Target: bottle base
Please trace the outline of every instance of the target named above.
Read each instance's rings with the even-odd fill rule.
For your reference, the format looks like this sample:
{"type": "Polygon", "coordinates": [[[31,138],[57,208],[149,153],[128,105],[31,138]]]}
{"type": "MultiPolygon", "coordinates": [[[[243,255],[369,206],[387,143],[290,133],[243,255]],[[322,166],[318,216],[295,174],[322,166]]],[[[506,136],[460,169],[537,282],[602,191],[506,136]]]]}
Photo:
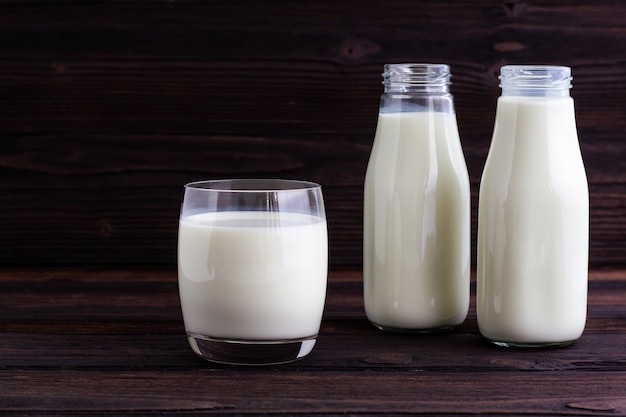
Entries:
{"type": "Polygon", "coordinates": [[[409,334],[424,334],[441,333],[450,331],[454,329],[459,326],[453,325],[448,325],[429,328],[403,328],[391,326],[383,325],[369,321],[373,326],[379,329],[387,332],[409,334]]]}
{"type": "Polygon", "coordinates": [[[500,347],[511,348],[535,349],[548,348],[557,348],[569,346],[575,342],[575,340],[566,341],[560,342],[515,342],[501,341],[488,339],[490,343],[500,347]]]}
{"type": "Polygon", "coordinates": [[[267,341],[239,340],[218,338],[188,333],[187,338],[192,350],[201,358],[212,362],[233,365],[273,365],[293,362],[302,359],[312,351],[316,341],[317,335],[300,339],[277,340],[267,341]]]}

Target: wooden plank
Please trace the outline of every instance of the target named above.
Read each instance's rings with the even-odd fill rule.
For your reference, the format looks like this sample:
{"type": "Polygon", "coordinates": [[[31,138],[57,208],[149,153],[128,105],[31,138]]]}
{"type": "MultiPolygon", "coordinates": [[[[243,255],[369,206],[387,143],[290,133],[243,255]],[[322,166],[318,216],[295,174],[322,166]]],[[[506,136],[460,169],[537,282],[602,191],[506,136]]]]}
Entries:
{"type": "MultiPolygon", "coordinates": [[[[176,273],[171,270],[157,271],[149,269],[127,270],[53,269],[46,272],[42,269],[28,270],[0,270],[0,326],[8,326],[28,320],[59,321],[68,320],[73,324],[77,319],[101,321],[104,317],[109,321],[179,320],[181,316],[176,273]]],[[[364,318],[362,290],[362,273],[357,271],[333,271],[329,274],[325,313],[326,318],[364,318]]],[[[622,270],[597,271],[593,270],[590,275],[589,306],[589,317],[606,317],[626,311],[626,287],[622,270]]],[[[471,299],[473,306],[475,289],[472,282],[471,299]]],[[[476,316],[473,307],[469,317],[476,316]]]]}
{"type": "MultiPolygon", "coordinates": [[[[610,318],[591,318],[582,337],[571,346],[561,349],[527,350],[505,349],[491,345],[480,334],[473,316],[456,330],[442,334],[404,335],[383,332],[370,325],[365,318],[351,319],[324,319],[319,338],[312,354],[289,368],[311,369],[378,370],[449,372],[554,371],[595,371],[618,372],[626,371],[626,357],[622,348],[626,342],[626,313],[614,313],[610,318]]],[[[0,370],[56,369],[97,370],[104,372],[109,370],[186,369],[208,368],[219,370],[227,367],[206,362],[196,357],[187,343],[182,321],[166,320],[108,319],[85,317],[79,320],[29,320],[0,326],[0,370]]]]}
{"type": "Polygon", "coordinates": [[[130,412],[145,414],[170,411],[201,415],[208,412],[226,414],[258,413],[307,415],[349,413],[422,413],[454,413],[512,415],[530,415],[535,414],[566,415],[600,413],[626,413],[626,402],[623,396],[623,388],[626,384],[626,372],[611,372],[612,384],[607,386],[605,372],[546,372],[500,373],[362,372],[348,373],[332,371],[302,373],[298,371],[225,370],[220,372],[208,369],[199,369],[191,371],[99,372],[62,370],[56,371],[32,371],[26,374],[7,370],[0,377],[3,388],[0,412],[44,413],[50,410],[69,413],[90,410],[101,412],[130,412]]]}
{"type": "MultiPolygon", "coordinates": [[[[113,174],[104,182],[99,175],[79,175],[50,184],[49,188],[28,187],[29,183],[39,181],[28,173],[15,182],[23,184],[20,190],[11,189],[0,193],[3,203],[0,213],[6,220],[0,231],[0,261],[3,265],[44,264],[68,265],[157,264],[175,265],[176,259],[176,238],[183,183],[203,177],[169,175],[155,172],[137,173],[129,172],[113,174]],[[116,181],[125,185],[121,187],[113,186],[116,181]],[[82,181],[86,178],[98,179],[82,181]]],[[[363,195],[362,186],[333,186],[332,181],[321,177],[323,186],[329,227],[330,259],[331,268],[362,267],[362,213],[363,195]]],[[[622,264],[626,258],[626,241],[623,237],[626,232],[626,202],[622,184],[591,183],[590,214],[590,262],[593,267],[622,264]]],[[[477,223],[477,184],[473,185],[472,250],[474,263],[477,223]]],[[[280,175],[311,179],[303,169],[300,175],[280,175]]],[[[47,181],[41,181],[43,187],[47,181]]]]}

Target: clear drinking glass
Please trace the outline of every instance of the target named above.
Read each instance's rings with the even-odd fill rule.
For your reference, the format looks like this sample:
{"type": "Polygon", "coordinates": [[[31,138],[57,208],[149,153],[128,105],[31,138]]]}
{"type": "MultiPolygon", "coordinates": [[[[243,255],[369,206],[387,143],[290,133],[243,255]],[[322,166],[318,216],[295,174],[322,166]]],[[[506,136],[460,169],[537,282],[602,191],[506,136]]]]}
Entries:
{"type": "Polygon", "coordinates": [[[290,362],[308,355],[314,347],[319,330],[325,301],[328,264],[328,242],[326,221],[321,186],[311,182],[274,179],[234,179],[193,182],[185,185],[178,235],[178,279],[182,311],[188,340],[194,352],[204,359],[221,363],[259,365],[290,362]]]}

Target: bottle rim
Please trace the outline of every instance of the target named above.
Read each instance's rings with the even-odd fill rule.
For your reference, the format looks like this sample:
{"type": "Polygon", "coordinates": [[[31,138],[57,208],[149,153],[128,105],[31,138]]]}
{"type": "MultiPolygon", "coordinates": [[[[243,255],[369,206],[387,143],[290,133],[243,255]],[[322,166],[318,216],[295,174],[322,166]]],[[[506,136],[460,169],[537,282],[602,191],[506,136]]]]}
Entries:
{"type": "Polygon", "coordinates": [[[500,87],[504,89],[510,87],[518,89],[543,89],[541,90],[551,89],[560,90],[572,88],[571,82],[573,78],[571,75],[571,68],[566,66],[536,65],[506,65],[501,67],[499,79],[500,79],[500,87]]]}
{"type": "Polygon", "coordinates": [[[400,63],[396,64],[385,64],[382,75],[383,79],[382,83],[388,92],[446,92],[450,83],[451,74],[449,65],[445,64],[417,63],[400,63]]]}

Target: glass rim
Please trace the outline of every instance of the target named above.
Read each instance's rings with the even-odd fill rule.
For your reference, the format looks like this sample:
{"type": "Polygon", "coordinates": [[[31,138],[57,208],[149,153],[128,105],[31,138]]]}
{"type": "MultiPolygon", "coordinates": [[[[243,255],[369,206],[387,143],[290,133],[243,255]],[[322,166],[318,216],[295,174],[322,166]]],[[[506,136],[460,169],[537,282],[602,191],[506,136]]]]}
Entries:
{"type": "Polygon", "coordinates": [[[321,185],[315,182],[303,180],[271,178],[236,178],[234,179],[223,179],[201,180],[190,182],[184,185],[184,189],[191,189],[200,191],[215,192],[248,193],[263,193],[278,192],[301,191],[308,191],[321,189],[321,185]]]}

